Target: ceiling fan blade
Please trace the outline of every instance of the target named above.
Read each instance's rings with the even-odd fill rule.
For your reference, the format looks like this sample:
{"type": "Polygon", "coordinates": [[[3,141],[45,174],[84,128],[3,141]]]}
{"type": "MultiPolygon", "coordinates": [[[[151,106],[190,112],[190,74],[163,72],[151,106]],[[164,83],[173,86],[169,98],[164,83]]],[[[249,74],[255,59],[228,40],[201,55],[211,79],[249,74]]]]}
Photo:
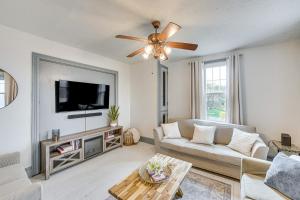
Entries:
{"type": "Polygon", "coordinates": [[[128,55],[127,57],[132,57],[141,53],[144,51],[144,48],[141,48],[137,50],[128,55]]]}
{"type": "Polygon", "coordinates": [[[181,29],[181,25],[180,27],[179,25],[172,22],[170,22],[163,30],[159,35],[159,39],[163,41],[164,41],[172,36],[178,31],[181,29]]]}
{"type": "Polygon", "coordinates": [[[187,43],[179,42],[167,42],[167,44],[166,44],[168,47],[182,49],[189,50],[193,50],[193,51],[197,49],[198,45],[198,44],[187,43]]]}
{"type": "Polygon", "coordinates": [[[114,37],[122,39],[126,39],[131,40],[138,41],[146,43],[148,43],[148,40],[143,38],[136,37],[132,36],[121,35],[117,35],[114,37]]]}

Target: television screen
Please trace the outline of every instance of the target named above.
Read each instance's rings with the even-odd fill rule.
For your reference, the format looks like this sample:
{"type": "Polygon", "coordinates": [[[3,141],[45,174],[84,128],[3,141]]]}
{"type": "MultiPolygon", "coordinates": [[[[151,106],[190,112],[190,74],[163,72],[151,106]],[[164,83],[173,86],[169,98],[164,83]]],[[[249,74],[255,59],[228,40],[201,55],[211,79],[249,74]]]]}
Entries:
{"type": "Polygon", "coordinates": [[[109,85],[77,82],[71,81],[61,80],[59,81],[55,81],[56,105],[56,112],[58,112],[84,110],[105,109],[109,108],[109,92],[110,88],[109,85]]]}

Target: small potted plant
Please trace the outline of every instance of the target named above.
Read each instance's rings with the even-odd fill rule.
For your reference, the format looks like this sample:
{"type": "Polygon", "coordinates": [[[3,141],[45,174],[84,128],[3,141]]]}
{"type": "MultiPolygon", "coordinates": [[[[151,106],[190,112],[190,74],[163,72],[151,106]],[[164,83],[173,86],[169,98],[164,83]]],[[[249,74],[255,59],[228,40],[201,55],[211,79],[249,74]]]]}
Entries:
{"type": "Polygon", "coordinates": [[[150,176],[157,175],[162,173],[163,169],[162,163],[158,162],[160,161],[155,161],[156,160],[152,161],[149,161],[147,164],[146,168],[148,172],[148,173],[150,176]]]}
{"type": "Polygon", "coordinates": [[[108,117],[110,121],[110,126],[113,127],[117,126],[118,124],[119,111],[119,107],[115,105],[111,106],[108,112],[108,117]]]}

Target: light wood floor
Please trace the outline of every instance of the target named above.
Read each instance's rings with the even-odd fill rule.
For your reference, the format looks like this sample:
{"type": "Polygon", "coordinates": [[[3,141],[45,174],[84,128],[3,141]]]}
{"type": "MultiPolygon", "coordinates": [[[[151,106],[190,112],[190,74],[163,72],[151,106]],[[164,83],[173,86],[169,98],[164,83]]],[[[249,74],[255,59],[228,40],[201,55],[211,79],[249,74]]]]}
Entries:
{"type": "MultiPolygon", "coordinates": [[[[109,195],[107,190],[116,183],[127,176],[132,171],[137,168],[155,154],[154,147],[151,145],[140,142],[138,145],[127,147],[119,148],[75,166],[51,176],[49,180],[45,181],[43,176],[39,175],[32,178],[32,181],[41,181],[43,186],[44,200],[99,200],[106,199],[109,195]]],[[[205,176],[230,184],[232,187],[232,200],[239,200],[239,194],[240,186],[239,182],[197,169],[191,169],[196,172],[205,176]]]]}

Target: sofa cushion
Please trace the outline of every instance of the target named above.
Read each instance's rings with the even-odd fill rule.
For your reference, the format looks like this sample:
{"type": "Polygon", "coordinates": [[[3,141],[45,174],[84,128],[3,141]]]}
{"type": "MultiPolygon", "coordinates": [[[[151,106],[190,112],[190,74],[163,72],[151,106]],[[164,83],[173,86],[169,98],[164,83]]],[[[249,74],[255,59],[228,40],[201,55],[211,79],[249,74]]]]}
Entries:
{"type": "Polygon", "coordinates": [[[194,130],[194,124],[195,120],[191,119],[187,120],[180,120],[178,121],[178,125],[180,132],[181,136],[190,140],[192,139],[194,130]]]}
{"type": "Polygon", "coordinates": [[[264,177],[259,176],[245,173],[243,175],[241,179],[241,199],[250,199],[271,200],[288,200],[290,199],[280,193],[264,184],[264,177]]]}
{"type": "Polygon", "coordinates": [[[233,165],[240,166],[241,164],[241,158],[245,156],[223,145],[214,145],[196,144],[191,142],[187,139],[183,138],[179,139],[163,139],[161,142],[161,147],[183,153],[199,157],[222,162],[228,163],[233,165]]]}
{"type": "Polygon", "coordinates": [[[10,165],[6,167],[0,168],[0,186],[2,187],[3,184],[5,184],[21,179],[28,179],[28,178],[23,166],[19,164],[13,164],[15,165],[10,165]]]}
{"type": "Polygon", "coordinates": [[[214,143],[217,144],[223,144],[228,145],[231,140],[232,135],[233,131],[233,128],[237,128],[243,131],[248,132],[256,132],[256,128],[255,127],[240,125],[222,123],[218,122],[214,122],[196,119],[188,119],[184,120],[178,120],[178,124],[181,135],[181,136],[190,140],[192,139],[194,130],[194,124],[206,126],[216,126],[216,130],[214,138],[214,143]]]}

